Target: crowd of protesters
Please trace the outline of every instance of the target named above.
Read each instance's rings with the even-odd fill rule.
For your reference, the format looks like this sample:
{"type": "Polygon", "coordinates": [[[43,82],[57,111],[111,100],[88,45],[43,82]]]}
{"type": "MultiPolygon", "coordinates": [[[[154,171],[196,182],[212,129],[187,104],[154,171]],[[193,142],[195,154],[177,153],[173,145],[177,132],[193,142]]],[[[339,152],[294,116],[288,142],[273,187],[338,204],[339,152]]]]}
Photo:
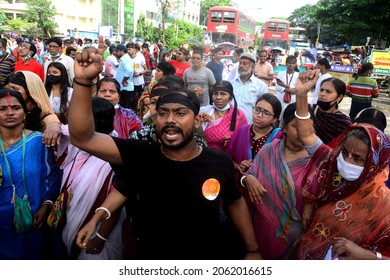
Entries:
{"type": "Polygon", "coordinates": [[[380,94],[376,82],[369,77],[373,67],[371,63],[363,63],[357,75],[348,84],[328,74],[329,61],[320,59],[313,71],[295,72],[299,60],[293,55],[286,57],[287,70],[277,74],[277,96],[268,90],[274,75],[265,51],[234,49],[237,58],[236,71],[226,81],[223,74],[223,49],[212,48],[210,61],[205,62],[202,48],[181,45],[169,51],[161,41],[155,43],[133,41],[112,43],[101,37],[97,40],[53,37],[45,39],[3,36],[0,41],[0,143],[1,153],[0,214],[3,218],[0,228],[0,259],[300,259],[390,259],[390,210],[390,191],[388,187],[390,143],[387,135],[383,132],[387,125],[384,113],[371,107],[371,100],[380,94]],[[352,97],[351,115],[344,114],[337,107],[344,99],[352,97]],[[310,90],[316,90],[315,103],[307,99],[310,90]],[[23,222],[18,218],[27,216],[31,219],[23,222]]]}

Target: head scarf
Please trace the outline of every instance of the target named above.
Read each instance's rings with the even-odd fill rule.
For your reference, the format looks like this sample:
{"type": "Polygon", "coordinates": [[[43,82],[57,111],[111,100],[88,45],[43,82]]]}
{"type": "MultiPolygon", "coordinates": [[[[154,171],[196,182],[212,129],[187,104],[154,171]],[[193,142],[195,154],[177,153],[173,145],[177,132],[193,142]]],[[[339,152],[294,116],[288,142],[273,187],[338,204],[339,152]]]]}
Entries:
{"type": "MultiPolygon", "coordinates": [[[[28,92],[30,96],[35,102],[37,105],[37,107],[41,109],[41,120],[45,123],[46,127],[48,124],[53,122],[60,123],[59,119],[55,114],[51,104],[47,93],[43,83],[40,77],[36,74],[30,71],[16,71],[15,74],[20,72],[24,74],[26,87],[22,85],[28,92]]],[[[17,81],[21,79],[14,79],[10,77],[10,83],[19,82],[17,81]]]]}
{"type": "MultiPolygon", "coordinates": [[[[335,147],[330,155],[326,160],[322,162],[320,166],[316,166],[312,172],[309,171],[305,174],[314,174],[321,177],[320,179],[314,181],[306,178],[302,181],[306,183],[305,187],[309,184],[311,184],[310,188],[316,187],[312,184],[320,184],[320,192],[318,198],[320,198],[322,204],[323,204],[337,198],[345,197],[359,190],[364,185],[375,182],[375,177],[387,168],[390,155],[390,142],[387,136],[381,131],[373,127],[355,125],[351,125],[342,134],[339,142],[335,147]],[[340,181],[340,177],[337,168],[337,158],[342,149],[350,131],[357,128],[360,128],[365,130],[369,137],[371,145],[364,169],[359,178],[355,181],[340,181]]],[[[306,176],[310,177],[310,175],[304,175],[306,176]]]]}

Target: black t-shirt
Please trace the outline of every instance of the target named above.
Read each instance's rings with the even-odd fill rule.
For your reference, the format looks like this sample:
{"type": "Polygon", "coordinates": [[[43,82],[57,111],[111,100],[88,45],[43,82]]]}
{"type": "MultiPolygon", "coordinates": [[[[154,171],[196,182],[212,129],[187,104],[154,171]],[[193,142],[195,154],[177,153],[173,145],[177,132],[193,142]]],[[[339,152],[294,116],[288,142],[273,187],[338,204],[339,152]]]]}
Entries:
{"type": "Polygon", "coordinates": [[[138,254],[140,259],[225,259],[224,251],[228,251],[230,245],[224,244],[222,236],[229,233],[224,225],[226,218],[224,204],[228,205],[241,197],[235,179],[233,162],[226,153],[208,148],[204,148],[201,154],[193,160],[182,162],[174,161],[167,158],[162,154],[159,144],[152,144],[137,140],[114,138],[122,157],[124,165],[113,167],[117,177],[115,187],[125,196],[130,197],[136,192],[138,198],[135,217],[139,242],[138,254]],[[211,177],[219,181],[221,189],[219,194],[215,200],[207,200],[202,193],[203,183],[211,177]]]}

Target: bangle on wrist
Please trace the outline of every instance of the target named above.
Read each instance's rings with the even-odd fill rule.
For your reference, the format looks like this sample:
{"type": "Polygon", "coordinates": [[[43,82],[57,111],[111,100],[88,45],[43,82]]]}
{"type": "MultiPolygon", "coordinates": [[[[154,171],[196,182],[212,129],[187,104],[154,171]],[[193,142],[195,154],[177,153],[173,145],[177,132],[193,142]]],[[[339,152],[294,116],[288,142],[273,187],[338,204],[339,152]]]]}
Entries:
{"type": "Polygon", "coordinates": [[[95,213],[100,210],[102,210],[106,212],[108,216],[104,219],[109,219],[111,217],[111,213],[107,208],[103,207],[98,207],[97,209],[96,207],[95,213]]]}
{"type": "Polygon", "coordinates": [[[42,202],[42,207],[44,205],[48,205],[53,206],[53,202],[50,200],[46,200],[42,202]]]}
{"type": "Polygon", "coordinates": [[[245,188],[247,187],[245,186],[243,180],[248,176],[245,175],[241,177],[240,182],[241,186],[245,188]]]}
{"type": "Polygon", "coordinates": [[[96,84],[92,82],[88,84],[84,83],[82,83],[78,81],[74,78],[73,81],[73,83],[81,86],[88,87],[92,87],[96,84]]]}
{"type": "Polygon", "coordinates": [[[382,255],[381,253],[373,250],[371,251],[376,255],[376,259],[379,260],[383,260],[382,255]]]}
{"type": "Polygon", "coordinates": [[[108,241],[108,239],[104,237],[97,232],[96,235],[98,238],[104,241],[108,241]]]}
{"type": "Polygon", "coordinates": [[[311,118],[311,115],[309,111],[308,114],[308,115],[303,117],[298,115],[296,111],[295,110],[294,114],[297,119],[302,120],[306,120],[311,118]]]}

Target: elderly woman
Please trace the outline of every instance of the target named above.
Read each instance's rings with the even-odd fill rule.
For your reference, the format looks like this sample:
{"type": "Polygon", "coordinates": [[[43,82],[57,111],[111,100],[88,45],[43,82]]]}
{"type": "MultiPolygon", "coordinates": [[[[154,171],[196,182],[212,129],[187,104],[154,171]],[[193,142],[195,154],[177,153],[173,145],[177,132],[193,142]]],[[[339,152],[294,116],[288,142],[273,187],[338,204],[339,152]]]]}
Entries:
{"type": "Polygon", "coordinates": [[[306,204],[303,216],[303,222],[307,230],[301,239],[297,254],[299,259],[324,259],[327,255],[332,258],[345,259],[390,259],[390,236],[386,233],[390,232],[390,191],[385,184],[387,177],[387,168],[390,155],[390,143],[388,137],[381,131],[373,127],[362,125],[351,125],[343,134],[340,141],[333,150],[323,143],[315,133],[307,107],[307,94],[314,86],[319,76],[319,70],[301,73],[297,83],[297,109],[295,115],[297,119],[297,129],[299,137],[311,157],[311,161],[306,171],[302,187],[302,195],[306,204]]]}
{"type": "Polygon", "coordinates": [[[105,77],[97,82],[97,96],[105,99],[110,101],[114,106],[115,110],[114,125],[114,129],[118,134],[119,138],[127,139],[131,133],[138,130],[144,126],[141,121],[133,110],[120,106],[119,101],[120,84],[113,78],[109,77],[105,77]]]}
{"type": "Polygon", "coordinates": [[[207,144],[209,147],[224,151],[229,141],[231,136],[237,128],[247,124],[247,121],[245,115],[241,110],[237,108],[237,103],[234,97],[233,88],[229,81],[221,81],[214,86],[212,97],[213,104],[211,105],[201,106],[199,114],[202,119],[202,127],[207,144]],[[234,106],[230,104],[233,99],[234,101],[234,106]]]}
{"type": "Polygon", "coordinates": [[[28,112],[26,119],[25,128],[43,132],[43,136],[42,139],[47,146],[54,146],[59,144],[61,133],[61,124],[52,107],[46,90],[42,81],[38,75],[29,71],[18,71],[10,74],[7,80],[6,88],[12,89],[20,92],[22,95],[27,107],[28,112]]]}
{"type": "MultiPolygon", "coordinates": [[[[0,145],[1,149],[0,166],[2,173],[0,191],[0,211],[1,215],[0,232],[0,259],[17,259],[22,260],[43,258],[43,225],[46,220],[49,209],[58,195],[60,186],[60,173],[55,158],[53,148],[45,146],[42,142],[42,133],[26,129],[24,124],[28,111],[25,101],[20,93],[11,89],[1,89],[0,94],[0,145]],[[18,226],[14,219],[15,212],[14,208],[16,200],[27,197],[30,206],[32,218],[31,224],[26,224],[24,230],[18,226]]],[[[42,82],[38,76],[39,81],[42,82]]]]}

